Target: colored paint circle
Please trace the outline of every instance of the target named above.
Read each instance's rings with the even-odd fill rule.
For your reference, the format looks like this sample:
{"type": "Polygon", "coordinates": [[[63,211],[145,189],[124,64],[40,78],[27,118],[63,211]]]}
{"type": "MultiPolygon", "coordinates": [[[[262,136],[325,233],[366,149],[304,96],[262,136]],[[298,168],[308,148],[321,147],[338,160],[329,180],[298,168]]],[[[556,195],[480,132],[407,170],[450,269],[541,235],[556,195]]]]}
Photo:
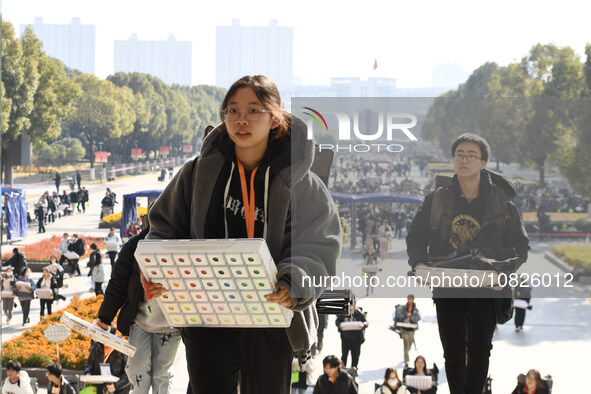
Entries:
{"type": "Polygon", "coordinates": [[[212,287],[213,285],[213,283],[211,282],[207,282],[207,286],[212,287]]]}
{"type": "Polygon", "coordinates": [[[238,275],[242,275],[242,271],[241,270],[237,270],[236,272],[238,275]]]}
{"type": "Polygon", "coordinates": [[[202,310],[206,311],[207,309],[208,308],[204,306],[200,307],[202,308],[202,310]]]}
{"type": "Polygon", "coordinates": [[[276,310],[275,309],[275,307],[271,306],[268,308],[272,311],[276,310]]]}
{"type": "Polygon", "coordinates": [[[230,300],[231,299],[235,299],[235,296],[233,295],[229,295],[230,300]]]}
{"type": "Polygon", "coordinates": [[[197,299],[201,299],[203,297],[201,295],[197,294],[196,297],[197,299]]]}
{"type": "Polygon", "coordinates": [[[222,275],[226,274],[225,273],[223,270],[219,270],[218,273],[222,275]]]}
{"type": "Polygon", "coordinates": [[[219,308],[218,306],[218,310],[223,311],[224,309],[224,308],[220,306],[219,308]]]}
{"type": "Polygon", "coordinates": [[[189,311],[192,309],[188,306],[185,306],[185,310],[189,311]]]}
{"type": "Polygon", "coordinates": [[[253,307],[252,308],[253,311],[257,311],[259,309],[255,306],[253,307]]]}
{"type": "Polygon", "coordinates": [[[175,273],[173,271],[169,270],[166,272],[170,275],[173,275],[175,273]]]}
{"type": "Polygon", "coordinates": [[[254,297],[251,295],[247,295],[248,300],[249,299],[252,299],[254,297]]]}
{"type": "Polygon", "coordinates": [[[233,308],[237,311],[240,311],[240,307],[237,306],[233,308]]]}
{"type": "Polygon", "coordinates": [[[225,287],[230,287],[230,284],[226,282],[224,284],[225,287]]]}
{"type": "Polygon", "coordinates": [[[182,258],[179,258],[178,261],[182,263],[182,262],[186,261],[182,258]]]}
{"type": "Polygon", "coordinates": [[[202,261],[201,258],[196,258],[196,260],[195,258],[196,262],[201,262],[202,261]]]}
{"type": "Polygon", "coordinates": [[[196,322],[198,321],[194,318],[190,318],[190,319],[192,322],[196,322]]]}
{"type": "Polygon", "coordinates": [[[212,322],[212,319],[210,318],[205,319],[209,322],[212,322]]]}
{"type": "Polygon", "coordinates": [[[281,321],[277,318],[272,319],[276,322],[280,322],[281,321]]]}
{"type": "Polygon", "coordinates": [[[260,272],[259,270],[253,270],[253,273],[257,275],[261,273],[260,272]]]}
{"type": "Polygon", "coordinates": [[[249,262],[253,262],[255,260],[251,257],[249,257],[248,260],[249,262]]]}
{"type": "Polygon", "coordinates": [[[173,286],[175,287],[179,287],[179,284],[175,282],[174,284],[173,282],[173,286]]]}
{"type": "Polygon", "coordinates": [[[168,309],[172,311],[174,310],[174,307],[173,306],[169,306],[168,309]]]}
{"type": "Polygon", "coordinates": [[[145,262],[149,262],[148,263],[152,261],[148,258],[145,258],[145,262]]]}
{"type": "Polygon", "coordinates": [[[163,258],[160,260],[165,263],[167,262],[167,259],[163,258]]]}
{"type": "Polygon", "coordinates": [[[163,298],[168,299],[169,298],[168,295],[164,294],[163,297],[163,298]]]}
{"type": "Polygon", "coordinates": [[[256,322],[262,322],[262,319],[260,318],[255,319],[258,321],[256,322]]]}
{"type": "Polygon", "coordinates": [[[264,287],[264,283],[260,282],[259,285],[260,287],[264,287]]]}
{"type": "Polygon", "coordinates": [[[177,318],[173,319],[177,322],[179,322],[181,321],[177,318]]]}
{"type": "Polygon", "coordinates": [[[213,295],[212,298],[217,299],[218,299],[218,295],[213,295]]]}
{"type": "Polygon", "coordinates": [[[233,262],[234,262],[238,261],[234,258],[229,259],[233,262]]]}
{"type": "Polygon", "coordinates": [[[190,285],[192,287],[196,287],[197,286],[196,283],[191,282],[190,285]]]}
{"type": "Polygon", "coordinates": [[[183,300],[185,299],[185,296],[181,294],[180,296],[179,294],[179,298],[183,300]]]}
{"type": "Polygon", "coordinates": [[[214,258],[212,259],[214,262],[218,262],[220,260],[216,257],[212,257],[214,258]]]}
{"type": "Polygon", "coordinates": [[[246,282],[242,282],[241,284],[243,287],[247,287],[248,286],[246,282]]]}
{"type": "Polygon", "coordinates": [[[225,321],[223,322],[229,322],[229,319],[227,318],[222,319],[225,321]]]}
{"type": "Polygon", "coordinates": [[[185,270],[184,273],[188,275],[192,274],[191,273],[189,270],[185,270]]]}
{"type": "Polygon", "coordinates": [[[201,270],[201,273],[205,275],[207,274],[207,271],[205,270],[201,270]]]}
{"type": "Polygon", "coordinates": [[[157,272],[153,270],[151,272],[152,275],[157,275],[157,272]]]}

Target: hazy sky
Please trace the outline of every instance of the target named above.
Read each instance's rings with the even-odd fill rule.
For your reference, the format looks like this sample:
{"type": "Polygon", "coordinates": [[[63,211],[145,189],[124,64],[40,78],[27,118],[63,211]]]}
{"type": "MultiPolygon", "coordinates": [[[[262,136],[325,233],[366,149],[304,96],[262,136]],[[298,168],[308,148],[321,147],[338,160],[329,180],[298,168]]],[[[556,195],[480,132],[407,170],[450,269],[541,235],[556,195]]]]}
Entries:
{"type": "Polygon", "coordinates": [[[55,24],[70,23],[73,17],[80,17],[82,24],[96,24],[96,74],[103,78],[113,72],[113,40],[127,40],[135,32],[140,40],[165,40],[172,32],[177,39],[193,41],[193,84],[215,84],[215,67],[216,25],[230,26],[232,19],[239,19],[242,26],[267,26],[271,19],[277,19],[280,26],[292,26],[294,30],[294,75],[301,76],[303,84],[329,84],[331,76],[374,76],[398,78],[398,87],[429,87],[431,83],[431,68],[439,64],[455,63],[470,71],[487,61],[494,61],[502,65],[521,58],[533,44],[541,42],[573,47],[582,58],[585,43],[591,42],[591,31],[588,20],[591,8],[586,2],[570,0],[554,1],[497,0],[488,2],[447,0],[411,1],[343,1],[303,0],[291,2],[271,1],[250,2],[229,0],[222,1],[178,0],[101,0],[2,0],[2,17],[16,25],[33,23],[34,17],[43,17],[44,23],[55,24]],[[374,57],[378,62],[378,69],[373,72],[374,57]]]}

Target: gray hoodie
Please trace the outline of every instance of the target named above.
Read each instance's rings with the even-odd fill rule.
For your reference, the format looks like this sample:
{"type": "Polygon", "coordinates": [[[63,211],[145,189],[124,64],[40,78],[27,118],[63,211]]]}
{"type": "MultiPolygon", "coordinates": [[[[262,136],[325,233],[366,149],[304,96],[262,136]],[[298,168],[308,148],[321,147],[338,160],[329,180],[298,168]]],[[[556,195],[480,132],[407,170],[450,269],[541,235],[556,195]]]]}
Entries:
{"type": "MultiPolygon", "coordinates": [[[[291,325],[286,331],[293,350],[302,363],[307,358],[310,347],[315,342],[318,320],[314,302],[325,288],[308,288],[303,286],[303,277],[335,275],[336,261],[340,257],[342,237],[337,208],[327,188],[316,174],[310,171],[315,155],[314,141],[307,139],[307,128],[303,121],[292,116],[291,143],[291,165],[280,170],[271,180],[267,190],[268,201],[266,241],[278,270],[278,286],[283,286],[289,291],[294,303],[292,308],[294,315],[291,325]]],[[[227,129],[222,122],[209,134],[203,144],[201,155],[188,161],[170,182],[149,212],[150,231],[146,239],[204,239],[205,222],[214,187],[226,160],[218,145],[227,129]]]]}

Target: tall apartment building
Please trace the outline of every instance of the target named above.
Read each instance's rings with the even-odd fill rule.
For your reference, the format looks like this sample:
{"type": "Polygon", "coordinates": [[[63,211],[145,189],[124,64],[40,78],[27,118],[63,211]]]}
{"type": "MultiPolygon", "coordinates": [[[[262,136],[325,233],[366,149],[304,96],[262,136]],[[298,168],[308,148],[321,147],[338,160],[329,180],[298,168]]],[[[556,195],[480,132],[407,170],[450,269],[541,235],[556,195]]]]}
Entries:
{"type": "MultiPolygon", "coordinates": [[[[80,18],[73,18],[71,24],[44,24],[42,18],[37,17],[31,25],[33,31],[43,44],[44,51],[50,56],[59,59],[68,67],[79,70],[83,72],[93,74],[95,67],[95,25],[89,25],[81,24],[80,18]]],[[[23,34],[28,25],[20,25],[20,33],[23,34]]]]}
{"type": "Polygon", "coordinates": [[[244,75],[253,74],[262,74],[271,77],[280,89],[293,85],[293,27],[279,27],[277,20],[271,20],[270,26],[260,27],[256,26],[240,26],[239,19],[233,19],[231,26],[218,26],[216,30],[216,86],[228,88],[233,82],[244,75]]]}
{"type": "Polygon", "coordinates": [[[177,41],[173,34],[165,41],[148,41],[138,40],[137,35],[133,34],[129,39],[124,41],[118,40],[114,42],[114,72],[137,72],[146,73],[161,79],[167,84],[178,84],[186,86],[191,86],[192,68],[192,42],[188,41],[177,41]]]}

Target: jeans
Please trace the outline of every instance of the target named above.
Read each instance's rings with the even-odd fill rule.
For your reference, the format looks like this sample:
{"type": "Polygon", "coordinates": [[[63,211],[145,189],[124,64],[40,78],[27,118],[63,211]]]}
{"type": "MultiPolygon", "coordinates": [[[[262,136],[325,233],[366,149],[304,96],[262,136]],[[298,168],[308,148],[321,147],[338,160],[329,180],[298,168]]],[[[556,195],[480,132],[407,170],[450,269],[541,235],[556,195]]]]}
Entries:
{"type": "Polygon", "coordinates": [[[436,302],[437,317],[440,337],[444,352],[445,364],[450,394],[468,394],[481,393],[487,377],[492,340],[496,324],[493,300],[485,298],[481,299],[448,299],[438,298],[436,302]]]}
{"type": "Polygon", "coordinates": [[[76,273],[81,276],[81,272],[79,266],[79,259],[72,259],[68,261],[72,267],[71,275],[74,276],[75,272],[76,273]]]}
{"type": "Polygon", "coordinates": [[[19,300],[20,302],[23,313],[23,324],[26,324],[28,319],[30,310],[30,305],[31,301],[30,299],[28,300],[19,300]]]}
{"type": "Polygon", "coordinates": [[[179,331],[163,334],[156,334],[150,333],[142,329],[135,321],[130,328],[129,343],[137,348],[134,357],[129,359],[126,368],[126,372],[132,385],[132,389],[131,393],[141,394],[148,393],[151,386],[152,390],[152,394],[165,394],[169,393],[172,385],[173,374],[171,370],[180,341],[182,335],[179,331]]]}
{"type": "Polygon", "coordinates": [[[95,290],[95,296],[98,296],[100,294],[104,294],[102,288],[102,283],[104,282],[94,282],[95,286],[94,292],[95,290]]]}
{"type": "Polygon", "coordinates": [[[349,350],[351,352],[352,362],[351,366],[357,368],[359,360],[361,347],[361,340],[350,340],[341,338],[342,344],[342,356],[341,360],[346,367],[349,350]]]}
{"type": "Polygon", "coordinates": [[[409,352],[411,349],[412,345],[414,341],[414,336],[415,332],[411,330],[401,330],[401,335],[403,340],[403,344],[404,350],[403,352],[404,362],[407,363],[409,362],[409,352]]]}
{"type": "Polygon", "coordinates": [[[119,252],[113,251],[108,251],[107,253],[109,257],[111,263],[111,267],[113,267],[115,263],[117,254],[119,252]]]}
{"type": "Polygon", "coordinates": [[[42,318],[45,314],[45,307],[47,307],[47,313],[49,316],[52,312],[52,306],[53,300],[51,299],[40,299],[40,315],[42,318]]]}
{"type": "Polygon", "coordinates": [[[514,309],[515,313],[515,318],[514,316],[515,323],[515,327],[523,327],[524,322],[526,314],[526,310],[521,308],[516,308],[514,309]]]}

